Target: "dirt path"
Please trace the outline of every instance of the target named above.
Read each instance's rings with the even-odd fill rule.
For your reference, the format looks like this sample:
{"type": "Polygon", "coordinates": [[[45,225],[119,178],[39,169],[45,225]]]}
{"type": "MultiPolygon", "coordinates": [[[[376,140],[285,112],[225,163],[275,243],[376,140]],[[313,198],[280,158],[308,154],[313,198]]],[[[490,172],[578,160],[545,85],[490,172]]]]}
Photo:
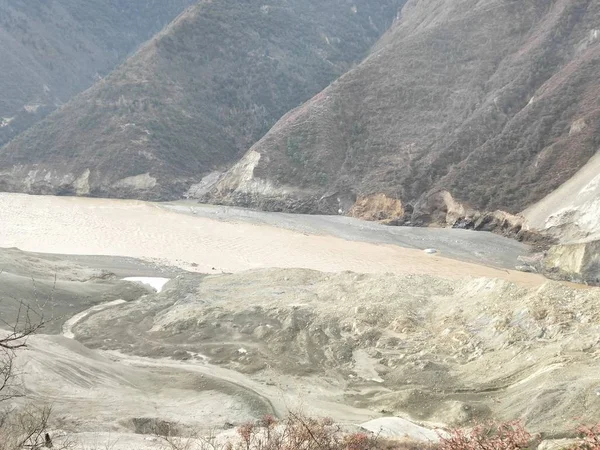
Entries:
{"type": "Polygon", "coordinates": [[[75,336],[73,332],[73,327],[82,320],[90,314],[101,311],[105,309],[125,303],[126,301],[120,299],[94,306],[82,312],[75,315],[66,321],[63,326],[62,333],[63,336],[69,339],[75,339],[75,336]]]}

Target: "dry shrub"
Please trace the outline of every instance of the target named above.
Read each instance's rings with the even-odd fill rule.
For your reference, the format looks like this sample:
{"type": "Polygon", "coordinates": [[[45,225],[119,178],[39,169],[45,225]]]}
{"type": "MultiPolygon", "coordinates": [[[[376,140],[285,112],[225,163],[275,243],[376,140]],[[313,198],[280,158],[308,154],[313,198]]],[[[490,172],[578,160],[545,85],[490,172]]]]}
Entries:
{"type": "Polygon", "coordinates": [[[0,450],[20,450],[25,449],[36,450],[51,445],[51,439],[47,432],[51,411],[50,407],[30,405],[20,408],[13,408],[6,406],[9,401],[23,396],[23,389],[19,382],[20,373],[16,373],[15,364],[16,353],[27,346],[27,338],[43,327],[45,323],[43,315],[22,301],[17,301],[16,317],[12,325],[0,319],[0,326],[5,329],[0,329],[0,450]]]}
{"type": "Polygon", "coordinates": [[[70,440],[66,439],[59,443],[53,442],[48,433],[48,422],[51,415],[51,408],[42,406],[40,407],[31,405],[17,410],[10,409],[3,411],[0,415],[0,450],[38,450],[46,448],[52,448],[55,450],[64,450],[72,448],[73,444],[70,440]]]}
{"type": "Polygon", "coordinates": [[[368,438],[364,440],[362,433],[345,436],[341,433],[340,427],[330,419],[326,418],[321,419],[305,417],[291,412],[288,417],[279,422],[273,416],[266,416],[256,424],[250,423],[240,426],[237,430],[241,440],[234,445],[230,444],[236,450],[334,450],[342,448],[350,448],[343,444],[347,442],[353,446],[351,450],[366,450],[371,447],[366,447],[368,438]]]}
{"type": "Polygon", "coordinates": [[[240,427],[238,432],[242,438],[243,445],[233,450],[423,450],[431,448],[427,444],[403,442],[395,440],[387,440],[368,432],[361,432],[347,433],[330,418],[313,418],[295,413],[291,413],[279,423],[271,416],[267,416],[258,423],[258,427],[251,424],[240,427]]]}
{"type": "Polygon", "coordinates": [[[435,448],[425,443],[420,443],[387,439],[383,439],[378,436],[368,432],[359,432],[349,433],[329,418],[314,418],[296,413],[290,413],[286,418],[279,420],[269,415],[265,416],[255,423],[247,423],[237,428],[237,438],[226,442],[220,442],[213,436],[209,438],[196,438],[192,440],[168,439],[170,450],[430,450],[435,448]]]}
{"type": "Polygon", "coordinates": [[[477,424],[469,430],[461,429],[456,429],[450,432],[450,437],[440,437],[440,450],[510,450],[527,449],[532,441],[532,437],[525,429],[521,423],[517,421],[514,422],[477,424]]]}
{"type": "Polygon", "coordinates": [[[577,429],[582,437],[582,441],[570,447],[569,446],[569,450],[600,450],[600,424],[592,427],[587,427],[583,426],[577,429]]]}

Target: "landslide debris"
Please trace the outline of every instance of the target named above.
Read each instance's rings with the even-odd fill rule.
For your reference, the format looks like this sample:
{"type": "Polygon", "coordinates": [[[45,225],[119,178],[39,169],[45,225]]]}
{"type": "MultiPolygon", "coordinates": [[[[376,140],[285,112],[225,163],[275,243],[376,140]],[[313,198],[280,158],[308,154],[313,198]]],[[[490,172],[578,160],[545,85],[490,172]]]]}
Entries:
{"type": "Polygon", "coordinates": [[[523,419],[530,430],[557,433],[572,430],[574,416],[581,422],[596,420],[600,411],[597,350],[600,339],[600,315],[597,308],[600,292],[594,289],[574,289],[552,281],[536,289],[521,288],[503,280],[481,279],[447,280],[426,276],[366,275],[352,273],[328,274],[305,270],[273,270],[183,278],[158,295],[112,308],[88,317],[74,329],[78,339],[89,346],[145,356],[203,361],[247,374],[263,383],[282,387],[294,385],[293,380],[318,380],[319,389],[306,396],[418,419],[449,424],[466,424],[472,419],[523,419]]]}

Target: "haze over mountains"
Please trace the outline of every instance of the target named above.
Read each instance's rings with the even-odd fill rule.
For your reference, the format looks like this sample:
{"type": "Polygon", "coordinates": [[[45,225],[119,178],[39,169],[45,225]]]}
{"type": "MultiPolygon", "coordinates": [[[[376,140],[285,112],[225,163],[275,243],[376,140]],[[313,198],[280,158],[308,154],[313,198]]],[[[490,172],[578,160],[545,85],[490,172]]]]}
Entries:
{"type": "Polygon", "coordinates": [[[0,146],[28,127],[111,71],[143,42],[150,38],[193,2],[193,0],[112,0],[108,1],[88,0],[32,0],[22,1],[0,0],[0,123],[0,146]]]}
{"type": "Polygon", "coordinates": [[[259,2],[255,1],[224,0],[198,3],[179,17],[120,67],[88,91],[77,97],[55,114],[8,145],[0,155],[4,189],[45,193],[63,193],[160,199],[177,198],[210,171],[227,169],[284,114],[316,94],[366,55],[369,49],[392,23],[403,0],[361,1],[334,0],[324,3],[316,0],[259,2]]]}

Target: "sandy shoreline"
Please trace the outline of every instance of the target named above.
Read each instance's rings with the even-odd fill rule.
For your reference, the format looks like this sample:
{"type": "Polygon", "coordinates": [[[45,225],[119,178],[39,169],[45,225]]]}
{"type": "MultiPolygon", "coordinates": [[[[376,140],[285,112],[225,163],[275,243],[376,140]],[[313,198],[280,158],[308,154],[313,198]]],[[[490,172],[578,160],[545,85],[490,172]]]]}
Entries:
{"type": "Polygon", "coordinates": [[[540,276],[484,266],[445,257],[443,253],[428,255],[419,249],[401,247],[397,245],[355,241],[327,235],[313,235],[269,225],[252,223],[242,220],[231,222],[179,213],[151,203],[137,201],[24,195],[2,193],[0,197],[0,247],[15,247],[27,251],[76,255],[103,255],[132,257],[158,261],[192,271],[204,273],[235,272],[259,268],[306,268],[328,272],[352,271],[366,273],[427,274],[446,277],[490,277],[501,278],[529,286],[541,285],[545,280],[540,276]]]}

